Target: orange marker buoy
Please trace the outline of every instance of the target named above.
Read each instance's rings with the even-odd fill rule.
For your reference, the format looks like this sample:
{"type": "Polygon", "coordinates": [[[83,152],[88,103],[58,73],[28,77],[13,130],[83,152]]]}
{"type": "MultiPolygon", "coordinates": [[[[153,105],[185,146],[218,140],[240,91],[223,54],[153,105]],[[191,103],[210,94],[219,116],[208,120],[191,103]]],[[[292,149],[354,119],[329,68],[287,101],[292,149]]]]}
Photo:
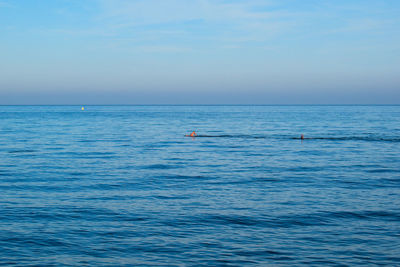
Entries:
{"type": "Polygon", "coordinates": [[[304,135],[302,133],[300,139],[303,140],[304,140],[304,135]]]}
{"type": "Polygon", "coordinates": [[[194,137],[198,135],[196,134],[194,130],[190,135],[184,135],[188,137],[194,137]]]}

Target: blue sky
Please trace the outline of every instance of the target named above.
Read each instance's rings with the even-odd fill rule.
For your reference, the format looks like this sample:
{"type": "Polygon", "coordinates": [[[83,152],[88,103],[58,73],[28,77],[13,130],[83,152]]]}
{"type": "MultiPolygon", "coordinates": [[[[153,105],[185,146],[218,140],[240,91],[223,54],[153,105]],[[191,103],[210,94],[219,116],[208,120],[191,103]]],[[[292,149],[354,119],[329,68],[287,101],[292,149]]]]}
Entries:
{"type": "Polygon", "coordinates": [[[400,104],[400,1],[396,0],[221,0],[95,0],[0,0],[0,104],[260,104],[400,104]]]}

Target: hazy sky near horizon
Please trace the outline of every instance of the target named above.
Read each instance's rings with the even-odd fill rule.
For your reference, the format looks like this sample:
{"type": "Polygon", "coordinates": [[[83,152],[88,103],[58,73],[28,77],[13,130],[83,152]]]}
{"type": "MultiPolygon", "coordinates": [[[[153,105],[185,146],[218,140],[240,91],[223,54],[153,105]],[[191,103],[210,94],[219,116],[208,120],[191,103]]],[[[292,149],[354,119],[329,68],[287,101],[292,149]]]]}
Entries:
{"type": "Polygon", "coordinates": [[[0,0],[0,104],[229,104],[347,104],[351,103],[400,104],[400,1],[395,0],[166,0],[0,0]]]}

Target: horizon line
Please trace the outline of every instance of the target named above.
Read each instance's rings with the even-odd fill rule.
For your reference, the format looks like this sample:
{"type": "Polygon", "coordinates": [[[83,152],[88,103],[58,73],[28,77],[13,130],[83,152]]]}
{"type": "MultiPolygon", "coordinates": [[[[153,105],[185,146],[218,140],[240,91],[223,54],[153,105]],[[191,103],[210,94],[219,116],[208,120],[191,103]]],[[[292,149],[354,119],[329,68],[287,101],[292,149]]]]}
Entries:
{"type": "Polygon", "coordinates": [[[400,106],[400,103],[396,104],[372,104],[374,103],[366,104],[356,104],[358,103],[350,104],[323,104],[319,103],[313,104],[289,104],[291,103],[285,104],[239,104],[233,103],[235,104],[0,104],[0,106],[400,106]]]}

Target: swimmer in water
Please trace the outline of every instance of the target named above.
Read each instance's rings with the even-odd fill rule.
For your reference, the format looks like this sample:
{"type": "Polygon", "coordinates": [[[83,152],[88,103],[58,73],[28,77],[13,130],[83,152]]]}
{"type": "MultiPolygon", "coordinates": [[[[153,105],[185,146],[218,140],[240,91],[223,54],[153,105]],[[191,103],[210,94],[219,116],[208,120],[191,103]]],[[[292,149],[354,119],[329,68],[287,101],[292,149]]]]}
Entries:
{"type": "Polygon", "coordinates": [[[196,134],[194,130],[190,135],[184,135],[188,137],[194,137],[198,135],[196,134]]]}
{"type": "Polygon", "coordinates": [[[302,133],[300,139],[303,140],[304,140],[304,135],[302,133]]]}

